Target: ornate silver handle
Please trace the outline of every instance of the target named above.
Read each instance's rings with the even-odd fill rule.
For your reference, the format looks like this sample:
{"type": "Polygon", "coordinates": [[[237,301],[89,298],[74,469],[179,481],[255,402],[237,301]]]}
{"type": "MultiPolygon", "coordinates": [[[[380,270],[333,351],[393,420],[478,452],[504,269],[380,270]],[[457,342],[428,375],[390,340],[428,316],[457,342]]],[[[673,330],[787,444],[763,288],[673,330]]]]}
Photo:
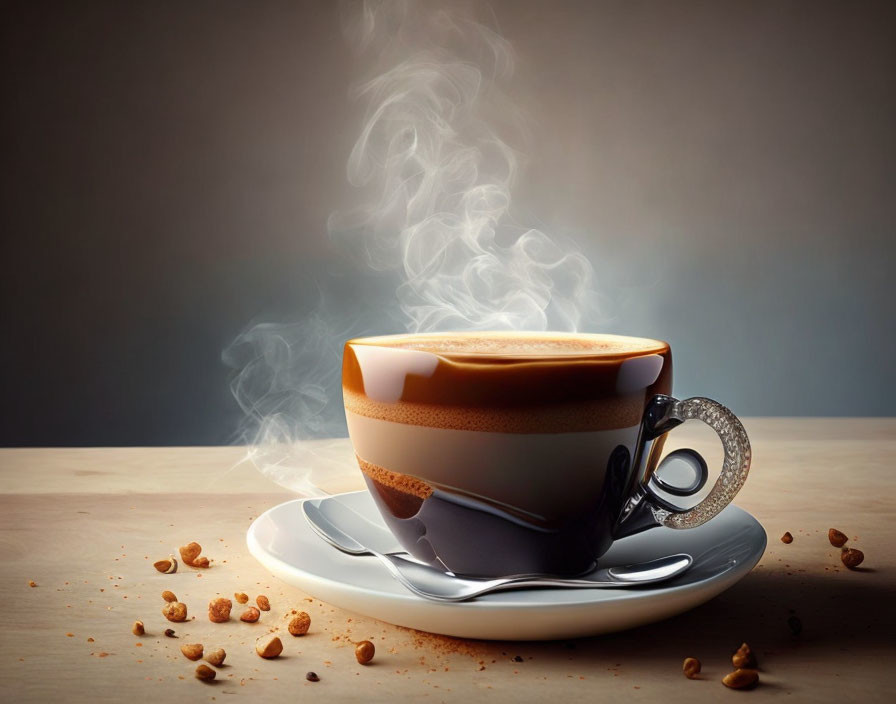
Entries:
{"type": "MultiPolygon", "coordinates": [[[[616,538],[660,525],[675,529],[683,529],[697,527],[713,518],[731,502],[746,480],[751,462],[751,447],[745,430],[735,415],[725,406],[708,398],[696,397],[680,401],[668,396],[656,396],[646,410],[634,463],[635,487],[622,510],[614,532],[616,538]],[[646,470],[653,443],[656,439],[681,423],[691,419],[698,419],[710,426],[718,434],[724,448],[724,460],[720,475],[708,495],[694,507],[687,509],[676,506],[657,493],[657,488],[668,490],[668,485],[654,477],[646,477],[646,470]]],[[[688,489],[671,491],[679,496],[692,495],[702,487],[706,477],[706,464],[696,452],[688,450],[674,453],[690,459],[699,478],[688,489]]]]}

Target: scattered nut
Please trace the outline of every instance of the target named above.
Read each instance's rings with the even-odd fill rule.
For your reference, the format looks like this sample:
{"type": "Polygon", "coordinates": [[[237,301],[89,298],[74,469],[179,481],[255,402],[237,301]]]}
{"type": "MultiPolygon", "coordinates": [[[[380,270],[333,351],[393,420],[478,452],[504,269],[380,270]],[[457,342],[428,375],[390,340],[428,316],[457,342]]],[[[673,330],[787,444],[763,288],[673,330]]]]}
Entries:
{"type": "Polygon", "coordinates": [[[208,608],[209,620],[216,623],[222,623],[230,620],[230,613],[232,608],[232,604],[231,600],[224,598],[218,598],[211,601],[208,608]]]}
{"type": "Polygon", "coordinates": [[[727,687],[734,689],[746,689],[756,686],[759,680],[759,676],[757,670],[747,669],[737,669],[722,678],[722,683],[727,687]]]}
{"type": "Polygon", "coordinates": [[[132,632],[134,635],[141,636],[145,634],[145,628],[143,622],[138,620],[139,621],[135,621],[132,627],[132,632]]]}
{"type": "Polygon", "coordinates": [[[306,634],[309,629],[311,621],[310,616],[305,612],[300,612],[298,615],[292,618],[288,625],[288,632],[294,636],[301,636],[306,634]]]}
{"type": "Polygon", "coordinates": [[[732,655],[732,664],[737,669],[756,669],[758,665],[757,661],[750,647],[747,643],[743,643],[737,651],[732,655]]]}
{"type": "Polygon", "coordinates": [[[34,580],[30,580],[29,583],[29,587],[31,587],[33,588],[38,586],[36,582],[34,580]]]}
{"type": "Polygon", "coordinates": [[[372,642],[365,640],[356,644],[355,653],[358,663],[363,664],[368,664],[373,659],[375,652],[375,647],[372,642]]]}
{"type": "Polygon", "coordinates": [[[203,681],[213,681],[216,677],[216,671],[204,664],[200,664],[196,669],[195,676],[199,679],[203,681]]]}
{"type": "Polygon", "coordinates": [[[789,544],[793,542],[793,537],[792,535],[789,531],[784,533],[780,539],[782,543],[789,544]]]}
{"type": "Polygon", "coordinates": [[[203,568],[209,568],[209,559],[204,556],[200,556],[194,560],[194,561],[191,565],[192,567],[203,568]]]}
{"type": "Polygon", "coordinates": [[[800,619],[796,615],[791,615],[788,619],[788,625],[791,631],[794,636],[798,636],[801,632],[803,627],[800,619]]]}
{"type": "Polygon", "coordinates": [[[282,653],[283,647],[281,640],[275,634],[269,633],[256,640],[256,652],[260,657],[268,659],[275,658],[282,653]]]}
{"type": "Polygon", "coordinates": [[[685,676],[689,679],[699,679],[697,675],[701,672],[701,664],[699,660],[693,657],[689,657],[684,660],[682,669],[685,676]]]}
{"type": "Polygon", "coordinates": [[[829,529],[828,537],[830,542],[832,546],[837,547],[842,547],[848,541],[848,537],[840,531],[836,529],[833,528],[829,529]]]}
{"type": "Polygon", "coordinates": [[[270,603],[267,597],[263,595],[259,595],[261,596],[256,597],[256,601],[258,608],[262,611],[270,611],[270,603]]]}
{"type": "Polygon", "coordinates": [[[240,592],[238,592],[233,595],[238,604],[246,604],[249,598],[247,594],[240,592]]]}
{"type": "Polygon", "coordinates": [[[168,590],[164,590],[161,595],[164,601],[169,602],[174,602],[178,601],[176,595],[172,592],[168,590]]]}
{"type": "Polygon", "coordinates": [[[177,637],[174,630],[170,628],[169,628],[164,631],[164,635],[167,637],[172,638],[177,638],[177,637]]]}
{"type": "Polygon", "coordinates": [[[166,559],[157,561],[153,565],[157,571],[168,574],[175,573],[177,570],[178,564],[173,555],[166,559]]]}
{"type": "Polygon", "coordinates": [[[193,643],[191,644],[183,644],[181,647],[181,652],[189,659],[195,661],[203,657],[203,645],[198,643],[193,643]]]}
{"type": "Polygon", "coordinates": [[[162,613],[167,620],[174,622],[182,622],[186,620],[187,616],[187,608],[185,604],[180,602],[168,602],[162,609],[162,613]]]}
{"type": "Polygon", "coordinates": [[[306,674],[306,680],[307,680],[311,682],[316,682],[320,681],[320,678],[315,672],[311,671],[306,674]]]}
{"type": "Polygon", "coordinates": [[[223,663],[226,657],[226,653],[224,649],[219,648],[217,649],[205,654],[205,660],[216,667],[220,667],[223,663]]]}
{"type": "Polygon", "coordinates": [[[864,560],[864,556],[863,552],[857,549],[849,548],[842,548],[841,558],[842,563],[849,569],[854,569],[860,565],[864,560]]]}
{"type": "Polygon", "coordinates": [[[194,561],[199,557],[202,548],[197,542],[191,542],[190,543],[179,548],[179,552],[184,563],[190,566],[194,566],[194,561]]]}
{"type": "Polygon", "coordinates": [[[257,608],[253,607],[248,607],[242,614],[240,617],[241,621],[249,623],[254,623],[258,621],[260,617],[260,612],[257,608]]]}

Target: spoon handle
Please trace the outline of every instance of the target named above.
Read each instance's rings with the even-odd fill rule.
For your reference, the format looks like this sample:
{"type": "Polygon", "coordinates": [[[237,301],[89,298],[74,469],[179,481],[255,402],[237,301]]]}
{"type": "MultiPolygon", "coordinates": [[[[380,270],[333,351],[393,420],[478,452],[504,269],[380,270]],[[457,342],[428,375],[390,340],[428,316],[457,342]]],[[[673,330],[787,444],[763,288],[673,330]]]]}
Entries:
{"type": "Polygon", "coordinates": [[[599,569],[592,573],[589,579],[573,578],[557,578],[542,576],[522,576],[493,579],[464,578],[447,574],[397,556],[373,553],[389,570],[392,575],[411,592],[430,600],[450,602],[463,602],[491,592],[509,589],[535,587],[592,589],[597,588],[623,588],[641,584],[649,584],[670,579],[687,569],[692,563],[691,556],[684,554],[668,556],[651,562],[628,566],[599,569]]]}

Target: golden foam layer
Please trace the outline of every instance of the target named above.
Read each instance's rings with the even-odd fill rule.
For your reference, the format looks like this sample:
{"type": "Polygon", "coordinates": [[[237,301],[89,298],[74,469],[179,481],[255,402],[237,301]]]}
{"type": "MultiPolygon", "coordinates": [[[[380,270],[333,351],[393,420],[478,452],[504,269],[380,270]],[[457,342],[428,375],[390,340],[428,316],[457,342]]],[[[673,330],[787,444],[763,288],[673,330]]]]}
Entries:
{"type": "Polygon", "coordinates": [[[580,402],[508,407],[456,406],[399,401],[394,403],[376,402],[364,395],[343,389],[345,410],[370,418],[412,425],[450,429],[510,433],[556,433],[589,431],[631,427],[640,423],[644,408],[644,394],[639,394],[580,402]]]}
{"type": "Polygon", "coordinates": [[[433,333],[410,335],[392,335],[350,340],[349,344],[356,344],[426,351],[456,359],[475,358],[481,361],[497,357],[548,359],[552,357],[569,358],[613,357],[664,352],[668,348],[667,344],[656,340],[623,336],[575,333],[501,332],[467,332],[463,333],[433,333]]]}

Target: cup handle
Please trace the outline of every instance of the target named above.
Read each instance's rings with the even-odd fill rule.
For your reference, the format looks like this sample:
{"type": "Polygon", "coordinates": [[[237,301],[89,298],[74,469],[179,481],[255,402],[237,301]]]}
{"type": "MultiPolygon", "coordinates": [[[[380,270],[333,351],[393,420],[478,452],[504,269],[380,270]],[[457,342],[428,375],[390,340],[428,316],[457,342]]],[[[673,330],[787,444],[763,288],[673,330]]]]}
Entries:
{"type": "Polygon", "coordinates": [[[751,462],[751,447],[744,427],[729,409],[716,401],[701,397],[679,400],[663,395],[657,395],[650,402],[645,412],[633,461],[632,479],[634,486],[621,512],[613,533],[616,539],[658,526],[680,529],[694,528],[712,519],[731,502],[746,480],[751,462]],[[696,493],[705,484],[707,473],[705,460],[693,450],[684,450],[671,454],[691,464],[698,478],[689,486],[684,488],[673,487],[656,476],[647,476],[655,440],[688,419],[698,419],[710,426],[718,434],[724,448],[724,460],[720,474],[708,495],[693,508],[682,508],[671,503],[657,493],[657,488],[679,496],[687,496],[696,493]]]}

